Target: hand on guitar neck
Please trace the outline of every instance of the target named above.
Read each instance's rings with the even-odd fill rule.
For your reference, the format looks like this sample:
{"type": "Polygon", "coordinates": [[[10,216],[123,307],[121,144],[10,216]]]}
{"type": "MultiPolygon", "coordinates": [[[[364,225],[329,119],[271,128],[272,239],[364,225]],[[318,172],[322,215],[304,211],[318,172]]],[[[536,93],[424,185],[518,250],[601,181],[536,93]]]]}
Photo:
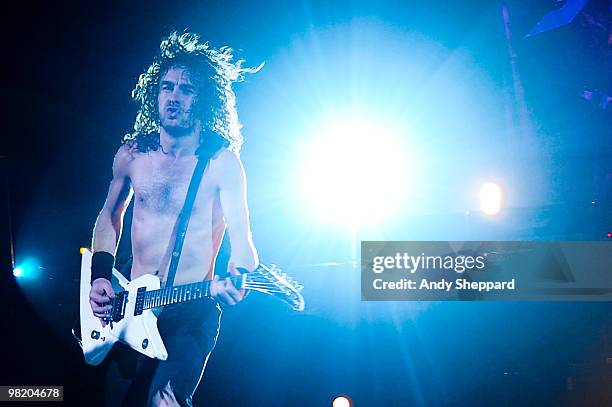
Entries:
{"type": "MultiPolygon", "coordinates": [[[[222,280],[216,274],[211,282],[210,291],[210,296],[223,304],[228,305],[234,305],[243,300],[245,294],[245,290],[237,290],[231,281],[232,280],[228,277],[222,280]]],[[[231,262],[228,267],[229,273],[233,276],[237,276],[241,274],[231,262]]]]}

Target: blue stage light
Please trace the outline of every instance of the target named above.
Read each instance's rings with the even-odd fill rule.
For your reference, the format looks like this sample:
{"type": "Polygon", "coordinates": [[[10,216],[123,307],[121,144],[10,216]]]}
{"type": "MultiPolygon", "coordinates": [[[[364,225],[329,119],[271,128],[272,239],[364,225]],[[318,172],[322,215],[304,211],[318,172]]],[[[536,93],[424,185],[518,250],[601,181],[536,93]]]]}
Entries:
{"type": "Polygon", "coordinates": [[[36,259],[32,258],[28,258],[18,264],[13,270],[13,275],[17,278],[21,280],[33,280],[39,277],[42,268],[40,264],[36,259]]]}

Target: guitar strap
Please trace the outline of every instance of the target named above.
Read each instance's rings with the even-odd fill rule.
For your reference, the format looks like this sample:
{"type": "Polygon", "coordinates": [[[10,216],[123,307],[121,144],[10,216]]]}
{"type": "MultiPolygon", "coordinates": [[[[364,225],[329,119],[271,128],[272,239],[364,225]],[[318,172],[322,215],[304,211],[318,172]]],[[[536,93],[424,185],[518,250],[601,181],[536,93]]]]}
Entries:
{"type": "Polygon", "coordinates": [[[183,207],[178,217],[174,235],[175,239],[171,254],[171,258],[167,277],[164,286],[169,287],[173,285],[181,254],[184,241],[187,231],[196,196],[204,173],[212,157],[218,150],[219,145],[214,145],[207,148],[200,147],[198,151],[198,161],[194,170],[188,189],[183,207]]]}

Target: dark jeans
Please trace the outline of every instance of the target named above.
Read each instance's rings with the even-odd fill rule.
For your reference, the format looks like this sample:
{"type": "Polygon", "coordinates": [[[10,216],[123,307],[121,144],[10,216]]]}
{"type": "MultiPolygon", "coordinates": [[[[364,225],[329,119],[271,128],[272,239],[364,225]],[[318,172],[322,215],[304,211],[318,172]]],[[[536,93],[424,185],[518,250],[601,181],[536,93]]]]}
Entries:
{"type": "Polygon", "coordinates": [[[214,300],[204,299],[182,304],[166,306],[159,316],[157,325],[169,355],[165,362],[148,358],[122,344],[117,344],[108,356],[105,401],[106,406],[147,406],[156,392],[169,384],[178,402],[183,406],[192,406],[192,397],[199,383],[209,356],[215,345],[219,330],[221,310],[214,300]]]}

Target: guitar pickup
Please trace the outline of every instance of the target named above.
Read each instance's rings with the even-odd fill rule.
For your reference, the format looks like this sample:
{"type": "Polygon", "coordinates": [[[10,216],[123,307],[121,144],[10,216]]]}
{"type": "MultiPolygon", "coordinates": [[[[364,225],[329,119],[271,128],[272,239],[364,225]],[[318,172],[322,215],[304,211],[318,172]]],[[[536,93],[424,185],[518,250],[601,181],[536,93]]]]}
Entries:
{"type": "Polygon", "coordinates": [[[113,322],[118,322],[124,318],[126,305],[127,303],[128,291],[122,291],[118,293],[111,301],[112,306],[111,317],[113,322]]]}
{"type": "Polygon", "coordinates": [[[138,289],[136,298],[135,303],[134,316],[137,316],[143,314],[145,295],[146,291],[146,287],[140,287],[138,289]]]}

